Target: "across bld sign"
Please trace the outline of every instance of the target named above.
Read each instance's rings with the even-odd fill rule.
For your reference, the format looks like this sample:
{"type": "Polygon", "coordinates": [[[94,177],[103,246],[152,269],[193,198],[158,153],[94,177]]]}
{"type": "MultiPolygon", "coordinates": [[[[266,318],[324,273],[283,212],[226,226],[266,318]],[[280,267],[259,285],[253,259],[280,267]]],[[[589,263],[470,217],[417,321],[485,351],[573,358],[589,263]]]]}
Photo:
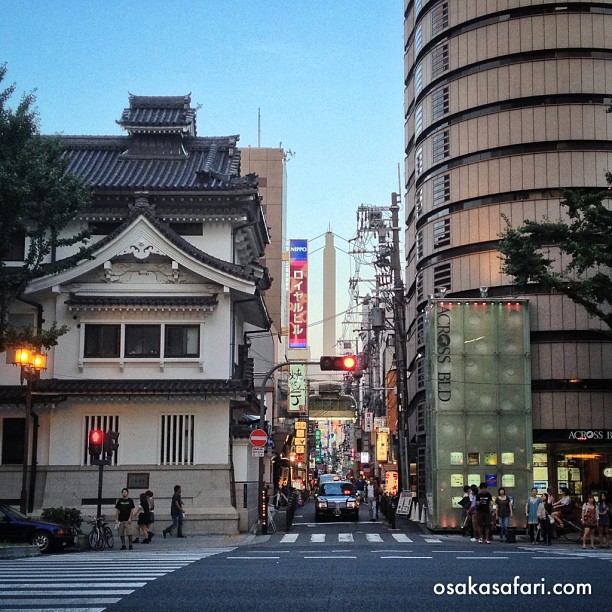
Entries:
{"type": "Polygon", "coordinates": [[[250,441],[253,446],[257,448],[264,447],[267,443],[268,438],[267,434],[264,430],[260,429],[256,429],[251,432],[249,437],[250,441]]]}

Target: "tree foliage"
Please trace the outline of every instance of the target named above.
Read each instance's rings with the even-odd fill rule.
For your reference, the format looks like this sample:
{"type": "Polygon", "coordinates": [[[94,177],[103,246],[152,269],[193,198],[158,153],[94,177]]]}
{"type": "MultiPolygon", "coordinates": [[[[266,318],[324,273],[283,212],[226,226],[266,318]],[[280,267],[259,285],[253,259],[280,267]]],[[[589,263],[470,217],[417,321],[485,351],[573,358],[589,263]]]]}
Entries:
{"type": "Polygon", "coordinates": [[[605,175],[610,188],[599,189],[563,190],[562,204],[567,210],[567,220],[551,221],[547,219],[539,221],[525,220],[523,225],[517,228],[511,227],[506,217],[507,227],[500,237],[499,249],[502,254],[502,271],[513,277],[518,285],[537,283],[544,288],[565,294],[576,303],[582,305],[591,316],[601,319],[608,327],[612,328],[612,282],[610,276],[612,265],[612,211],[609,206],[612,199],[612,176],[609,172],[605,175]],[[563,254],[563,266],[551,253],[563,254]]]}
{"type": "MultiPolygon", "coordinates": [[[[22,295],[29,282],[46,274],[69,268],[90,255],[86,243],[88,232],[81,232],[66,238],[61,233],[80,211],[90,205],[92,190],[77,177],[66,173],[67,163],[63,157],[59,139],[40,136],[37,113],[34,107],[35,97],[33,93],[25,94],[14,110],[7,105],[15,92],[15,84],[0,90],[0,352],[14,343],[30,340],[33,345],[49,347],[57,343],[57,337],[67,329],[53,325],[48,329],[10,330],[7,319],[11,304],[22,295]],[[58,247],[67,247],[78,245],[74,256],[48,265],[58,247]],[[23,238],[26,247],[23,265],[16,265],[12,247],[23,238]]],[[[7,67],[4,63],[0,68],[0,85],[6,76],[7,67]]]]}

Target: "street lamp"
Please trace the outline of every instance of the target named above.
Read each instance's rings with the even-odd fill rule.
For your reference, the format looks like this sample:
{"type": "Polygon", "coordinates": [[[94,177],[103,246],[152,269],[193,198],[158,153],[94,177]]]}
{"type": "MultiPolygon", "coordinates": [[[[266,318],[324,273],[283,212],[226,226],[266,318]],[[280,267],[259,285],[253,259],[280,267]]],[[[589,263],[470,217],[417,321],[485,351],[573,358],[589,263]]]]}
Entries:
{"type": "Polygon", "coordinates": [[[11,350],[7,355],[7,361],[21,368],[20,382],[26,381],[25,410],[25,418],[23,452],[22,491],[21,489],[20,509],[23,514],[28,513],[29,501],[29,481],[28,477],[29,473],[29,445],[32,399],[32,381],[38,379],[41,371],[46,369],[47,361],[47,355],[40,353],[29,347],[25,346],[11,350]]]}

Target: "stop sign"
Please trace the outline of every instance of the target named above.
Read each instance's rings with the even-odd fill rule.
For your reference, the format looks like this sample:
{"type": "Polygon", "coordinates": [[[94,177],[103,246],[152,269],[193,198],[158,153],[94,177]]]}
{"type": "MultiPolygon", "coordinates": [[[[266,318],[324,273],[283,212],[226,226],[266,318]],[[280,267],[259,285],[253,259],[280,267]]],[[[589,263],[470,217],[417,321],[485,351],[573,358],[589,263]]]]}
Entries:
{"type": "Polygon", "coordinates": [[[267,443],[268,439],[268,435],[264,430],[260,429],[256,429],[251,432],[250,436],[250,440],[251,444],[255,447],[264,447],[267,443]]]}

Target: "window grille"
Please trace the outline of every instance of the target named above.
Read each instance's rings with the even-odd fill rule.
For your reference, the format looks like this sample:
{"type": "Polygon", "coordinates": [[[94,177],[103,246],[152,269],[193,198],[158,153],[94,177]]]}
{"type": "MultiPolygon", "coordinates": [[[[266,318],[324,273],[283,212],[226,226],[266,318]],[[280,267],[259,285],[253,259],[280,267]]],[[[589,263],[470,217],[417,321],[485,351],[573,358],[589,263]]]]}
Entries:
{"type": "Polygon", "coordinates": [[[195,415],[183,414],[169,414],[161,416],[161,442],[160,465],[194,465],[194,427],[195,415]]]}
{"type": "Polygon", "coordinates": [[[422,232],[418,232],[416,235],[416,252],[417,260],[421,259],[423,256],[423,239],[422,232]]]}
{"type": "Polygon", "coordinates": [[[449,136],[449,130],[444,130],[434,135],[432,140],[433,144],[433,162],[437,163],[441,161],[448,156],[450,151],[449,136]]]}
{"type": "Polygon", "coordinates": [[[450,201],[450,197],[451,193],[450,188],[450,175],[447,174],[436,176],[433,181],[433,204],[434,208],[441,206],[450,201]]]}
{"type": "Polygon", "coordinates": [[[420,346],[424,345],[425,341],[424,324],[424,315],[419,315],[417,319],[417,344],[420,346]]]}
{"type": "Polygon", "coordinates": [[[443,87],[432,93],[432,118],[434,121],[442,117],[449,112],[449,91],[448,87],[443,87]]]}
{"type": "Polygon", "coordinates": [[[425,404],[421,402],[417,406],[417,410],[416,408],[417,413],[416,434],[419,435],[423,435],[425,432],[425,404]]]}
{"type": "Polygon", "coordinates": [[[432,52],[432,78],[436,78],[449,69],[449,48],[446,42],[435,47],[432,52]]]}
{"type": "Polygon", "coordinates": [[[414,11],[415,17],[419,14],[422,8],[422,0],[415,0],[414,5],[414,11]]]}
{"type": "Polygon", "coordinates": [[[431,22],[432,36],[439,34],[443,30],[449,26],[449,15],[448,2],[443,2],[434,7],[431,14],[431,22]]]}
{"type": "Polygon", "coordinates": [[[422,301],[424,296],[423,287],[423,280],[422,273],[418,273],[416,276],[416,282],[415,280],[416,288],[416,293],[417,301],[422,301]]]}
{"type": "Polygon", "coordinates": [[[434,243],[434,248],[438,248],[450,245],[450,218],[445,218],[447,219],[438,220],[434,223],[433,227],[434,243]]]}
{"type": "Polygon", "coordinates": [[[435,267],[433,276],[434,284],[434,292],[438,292],[440,288],[446,288],[447,292],[451,290],[451,264],[447,263],[435,267]]]}
{"type": "MultiPolygon", "coordinates": [[[[89,431],[93,429],[98,429],[104,432],[111,431],[120,432],[119,425],[119,415],[86,415],[84,421],[84,430],[82,435],[82,439],[84,444],[83,453],[83,465],[85,466],[92,465],[88,449],[88,445],[89,431]]],[[[117,465],[117,461],[119,450],[113,454],[112,461],[112,465],[117,465]]],[[[121,441],[119,438],[120,447],[121,449],[121,441]]]]}
{"type": "Polygon", "coordinates": [[[415,153],[415,176],[417,177],[421,175],[423,171],[423,150],[420,146],[415,153]]]}
{"type": "Polygon", "coordinates": [[[427,489],[426,464],[426,446],[421,446],[417,448],[417,461],[418,483],[418,494],[424,495],[427,489]]]}
{"type": "Polygon", "coordinates": [[[424,359],[421,357],[417,359],[416,364],[417,386],[418,391],[425,389],[425,374],[424,359]]]}
{"type": "Polygon", "coordinates": [[[420,188],[416,190],[415,195],[415,208],[416,216],[418,217],[422,214],[423,210],[423,190],[424,189],[420,188]]]}

